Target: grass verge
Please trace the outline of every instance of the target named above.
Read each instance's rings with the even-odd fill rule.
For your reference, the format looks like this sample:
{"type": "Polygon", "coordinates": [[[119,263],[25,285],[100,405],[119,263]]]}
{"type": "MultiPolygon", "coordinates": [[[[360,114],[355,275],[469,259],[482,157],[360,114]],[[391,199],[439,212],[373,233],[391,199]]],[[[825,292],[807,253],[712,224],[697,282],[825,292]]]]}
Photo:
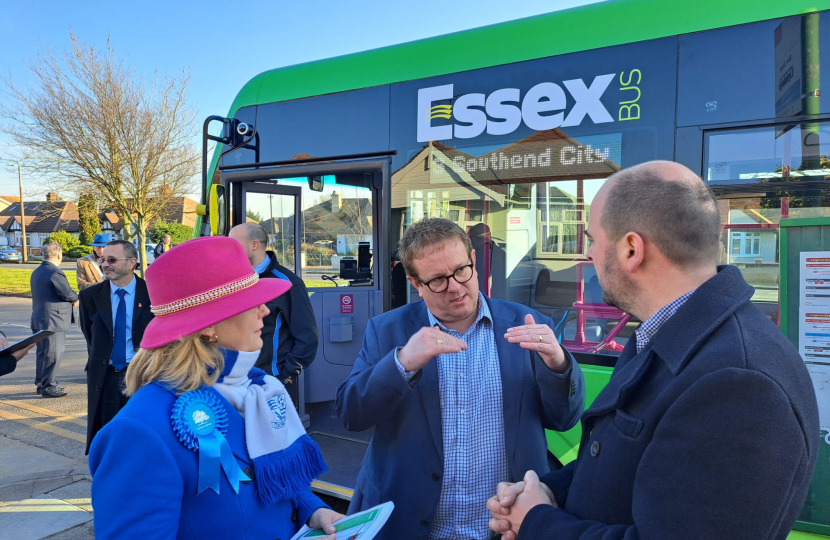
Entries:
{"type": "MultiPolygon", "coordinates": [[[[0,267],[0,295],[10,295],[31,297],[30,278],[35,268],[18,268],[0,267]]],[[[72,270],[63,270],[73,290],[77,291],[76,271],[72,270]]]]}

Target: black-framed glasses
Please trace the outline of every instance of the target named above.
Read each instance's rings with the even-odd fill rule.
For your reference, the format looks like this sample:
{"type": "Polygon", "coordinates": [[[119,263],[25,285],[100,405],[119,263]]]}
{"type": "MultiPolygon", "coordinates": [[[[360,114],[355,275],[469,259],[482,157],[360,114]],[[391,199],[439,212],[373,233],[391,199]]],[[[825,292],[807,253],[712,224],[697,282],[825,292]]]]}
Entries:
{"type": "Polygon", "coordinates": [[[133,258],[131,257],[122,258],[110,257],[102,257],[100,260],[102,265],[105,262],[111,265],[115,264],[117,262],[115,261],[124,260],[129,260],[133,258]]]}
{"type": "Polygon", "coordinates": [[[447,290],[449,285],[449,279],[451,278],[455,279],[457,283],[462,284],[467,282],[473,277],[473,262],[456,269],[452,275],[436,277],[426,282],[419,280],[422,284],[427,286],[433,293],[441,293],[447,290]]]}

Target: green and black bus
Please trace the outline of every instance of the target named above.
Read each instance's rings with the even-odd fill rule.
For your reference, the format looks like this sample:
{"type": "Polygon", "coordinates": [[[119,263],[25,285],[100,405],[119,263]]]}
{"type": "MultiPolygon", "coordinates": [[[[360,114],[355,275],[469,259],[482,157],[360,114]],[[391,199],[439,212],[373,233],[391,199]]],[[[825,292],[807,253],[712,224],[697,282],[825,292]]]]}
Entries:
{"type": "MultiPolygon", "coordinates": [[[[301,407],[332,471],[314,486],[320,492],[348,498],[371,433],[345,433],[331,413],[335,389],[351,370],[368,318],[418,297],[392,278],[396,244],[409,225],[425,217],[447,217],[469,232],[476,250],[480,288],[487,295],[522,303],[553,317],[563,344],[575,353],[587,377],[589,404],[611,375],[618,353],[639,322],[604,304],[583,235],[596,191],[614,171],[653,159],[673,160],[695,170],[717,193],[722,217],[722,259],[738,267],[756,291],[752,301],[774,322],[780,322],[780,220],[830,217],[830,11],[827,0],[699,0],[695,2],[656,0],[615,0],[443,36],[264,72],[243,85],[226,116],[207,119],[205,137],[220,141],[211,161],[205,164],[204,186],[214,232],[249,219],[261,222],[278,257],[307,283],[319,326],[320,343],[316,360],[303,374],[301,407]],[[206,135],[212,122],[223,124],[223,135],[206,135]]],[[[830,443],[824,441],[810,496],[791,539],[830,537],[830,443]]],[[[567,434],[548,433],[552,467],[574,459],[580,435],[579,426],[567,434]]],[[[830,439],[830,402],[817,384],[823,437],[830,439]]],[[[205,219],[203,235],[212,232],[205,219]]]]}

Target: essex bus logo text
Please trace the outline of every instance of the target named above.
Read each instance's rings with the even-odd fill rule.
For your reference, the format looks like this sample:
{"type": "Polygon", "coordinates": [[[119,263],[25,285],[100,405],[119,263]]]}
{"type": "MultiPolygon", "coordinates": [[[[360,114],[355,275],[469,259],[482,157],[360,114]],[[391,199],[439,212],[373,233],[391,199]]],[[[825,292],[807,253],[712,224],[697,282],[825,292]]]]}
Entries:
{"type": "MultiPolygon", "coordinates": [[[[491,135],[506,135],[516,130],[522,122],[528,127],[536,131],[580,125],[586,116],[595,124],[606,123],[615,121],[600,99],[617,74],[613,73],[596,76],[589,86],[581,79],[566,80],[561,83],[576,103],[566,114],[566,93],[560,85],[552,82],[544,82],[531,87],[522,98],[518,88],[502,88],[487,95],[480,93],[469,93],[454,99],[453,83],[418,90],[417,125],[417,142],[425,142],[457,138],[468,139],[476,137],[485,132],[491,135]],[[431,121],[437,118],[446,119],[451,123],[433,126],[431,121]]],[[[636,90],[636,99],[621,102],[617,121],[635,120],[640,118],[640,107],[638,103],[641,93],[638,86],[642,78],[641,71],[635,69],[628,73],[627,81],[623,80],[625,73],[621,73],[619,79],[621,90],[636,90]]]]}

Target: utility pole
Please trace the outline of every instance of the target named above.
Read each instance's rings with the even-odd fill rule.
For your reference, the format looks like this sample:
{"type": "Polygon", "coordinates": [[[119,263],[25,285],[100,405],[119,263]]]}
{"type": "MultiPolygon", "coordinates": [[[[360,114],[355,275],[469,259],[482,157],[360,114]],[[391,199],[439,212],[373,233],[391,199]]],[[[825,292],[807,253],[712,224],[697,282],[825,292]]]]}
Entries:
{"type": "Polygon", "coordinates": [[[22,233],[22,256],[23,262],[27,262],[27,248],[26,235],[25,214],[24,207],[25,205],[23,195],[22,178],[21,169],[19,164],[17,164],[19,181],[20,201],[20,213],[22,233]]]}

